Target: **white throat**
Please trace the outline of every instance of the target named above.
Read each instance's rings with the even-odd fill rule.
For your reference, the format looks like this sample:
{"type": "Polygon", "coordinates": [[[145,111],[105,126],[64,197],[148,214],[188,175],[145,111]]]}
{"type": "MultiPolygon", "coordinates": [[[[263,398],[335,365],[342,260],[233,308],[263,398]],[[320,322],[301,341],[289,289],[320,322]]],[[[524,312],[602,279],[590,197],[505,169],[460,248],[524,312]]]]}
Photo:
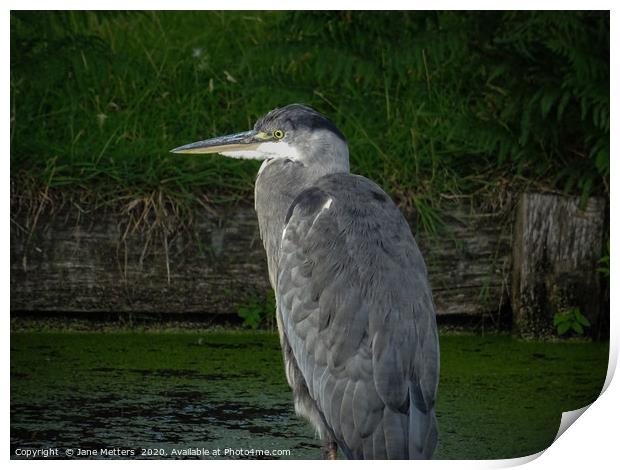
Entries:
{"type": "Polygon", "coordinates": [[[234,158],[245,159],[264,160],[270,158],[287,158],[293,160],[299,159],[300,155],[296,148],[283,141],[279,141],[277,142],[266,142],[261,144],[254,150],[245,150],[222,152],[221,155],[234,158]]]}

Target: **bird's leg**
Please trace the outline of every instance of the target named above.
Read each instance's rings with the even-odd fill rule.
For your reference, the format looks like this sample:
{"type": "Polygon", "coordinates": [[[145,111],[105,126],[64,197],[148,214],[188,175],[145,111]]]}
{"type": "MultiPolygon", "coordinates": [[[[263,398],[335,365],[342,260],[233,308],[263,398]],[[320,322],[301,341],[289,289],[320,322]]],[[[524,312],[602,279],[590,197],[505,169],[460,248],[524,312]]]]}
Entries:
{"type": "Polygon", "coordinates": [[[329,460],[336,460],[337,458],[337,449],[338,451],[337,444],[333,441],[325,441],[323,447],[324,459],[329,460]]]}

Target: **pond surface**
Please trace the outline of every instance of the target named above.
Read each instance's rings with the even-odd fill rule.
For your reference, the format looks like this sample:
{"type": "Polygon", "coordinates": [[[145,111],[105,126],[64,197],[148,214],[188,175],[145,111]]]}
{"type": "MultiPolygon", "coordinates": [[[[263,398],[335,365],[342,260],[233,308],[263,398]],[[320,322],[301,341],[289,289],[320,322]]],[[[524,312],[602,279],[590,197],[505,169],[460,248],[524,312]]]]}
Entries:
{"type": "MultiPolygon", "coordinates": [[[[65,448],[73,458],[274,458],[263,453],[277,451],[275,458],[302,459],[321,459],[321,449],[310,426],[294,414],[290,391],[284,377],[278,338],[274,332],[180,332],[15,332],[11,334],[11,444],[12,458],[28,449],[58,449],[58,458],[67,458],[65,448]]],[[[484,459],[520,457],[548,448],[557,432],[562,411],[580,408],[594,401],[602,388],[607,368],[608,343],[579,342],[523,342],[504,335],[449,334],[441,337],[442,365],[438,402],[439,442],[435,459],[484,459]]]]}

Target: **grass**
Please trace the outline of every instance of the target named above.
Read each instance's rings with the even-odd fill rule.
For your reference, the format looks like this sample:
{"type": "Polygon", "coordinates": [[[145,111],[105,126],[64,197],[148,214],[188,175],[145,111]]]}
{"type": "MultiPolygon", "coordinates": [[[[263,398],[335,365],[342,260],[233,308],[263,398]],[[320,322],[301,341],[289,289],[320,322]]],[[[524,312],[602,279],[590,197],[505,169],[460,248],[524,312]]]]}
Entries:
{"type": "MultiPolygon", "coordinates": [[[[291,397],[284,375],[279,343],[276,333],[235,331],[63,332],[49,330],[45,332],[13,332],[11,336],[11,448],[24,447],[92,448],[117,447],[128,449],[162,448],[168,451],[189,447],[278,448],[292,450],[290,458],[320,458],[319,446],[310,427],[294,414],[291,397]]],[[[598,342],[528,342],[515,340],[507,335],[441,334],[442,362],[437,407],[440,436],[435,459],[485,459],[518,457],[537,452],[550,445],[558,429],[561,412],[580,408],[594,401],[601,390],[607,368],[608,343],[598,342]]]]}
{"type": "MultiPolygon", "coordinates": [[[[209,188],[216,193],[246,193],[250,191],[256,166],[220,158],[210,159],[192,159],[173,157],[167,150],[181,143],[247,126],[259,114],[245,107],[235,107],[231,96],[244,85],[226,80],[223,69],[242,77],[239,65],[232,67],[213,61],[211,50],[218,50],[225,62],[242,54],[243,45],[229,42],[220,30],[241,30],[249,34],[263,23],[242,20],[241,15],[125,14],[107,16],[73,13],[57,16],[40,13],[40,18],[57,42],[49,41],[43,51],[31,51],[34,58],[44,54],[52,56],[42,64],[45,82],[27,81],[30,62],[25,59],[13,67],[12,93],[13,101],[13,167],[41,183],[63,190],[97,192],[102,200],[147,197],[160,192],[179,201],[191,199],[198,189],[209,188]],[[72,54],[61,48],[68,46],[72,48],[72,54]]],[[[13,21],[26,29],[27,22],[13,21]]],[[[35,14],[26,14],[28,21],[35,14]]]]}
{"type": "MultiPolygon", "coordinates": [[[[588,115],[559,125],[540,126],[532,116],[525,133],[520,118],[513,122],[494,111],[503,107],[523,116],[524,97],[506,107],[500,99],[510,93],[505,63],[483,61],[475,42],[481,37],[476,25],[489,23],[483,16],[452,14],[351,13],[267,12],[11,12],[11,172],[15,197],[34,201],[67,197],[89,208],[102,204],[124,211],[138,204],[155,204],[157,215],[173,207],[249,201],[258,164],[217,157],[173,156],[167,150],[187,142],[250,128],[258,117],[274,107],[293,102],[306,102],[330,116],[350,141],[352,171],[368,176],[387,189],[402,207],[417,207],[423,229],[434,231],[441,222],[437,209],[443,195],[490,193],[524,185],[550,189],[586,178],[590,189],[605,191],[605,139],[592,140],[589,147],[596,147],[604,181],[592,184],[592,163],[581,158],[557,157],[557,135],[537,137],[535,129],[566,130],[571,136],[583,134],[589,125],[590,102],[567,101],[566,110],[584,108],[588,115]],[[555,177],[568,169],[574,170],[569,176],[555,177]]],[[[488,46],[497,47],[511,32],[513,17],[506,15],[488,46]]],[[[553,38],[557,28],[589,21],[577,16],[546,24],[553,38]]],[[[508,43],[538,50],[547,38],[526,37],[508,43]]],[[[605,129],[605,98],[596,96],[596,122],[605,129]]],[[[536,97],[529,107],[544,99],[544,111],[554,110],[559,97],[536,97]]],[[[513,57],[518,71],[522,60],[517,46],[497,57],[513,57]]],[[[550,20],[543,15],[533,16],[530,23],[550,20]]],[[[597,61],[592,57],[586,68],[596,70],[597,61]]],[[[559,44],[557,57],[570,56],[559,44]]],[[[538,90],[536,79],[526,94],[538,90]]],[[[592,90],[598,90],[596,81],[589,80],[592,90]]],[[[557,67],[568,78],[571,72],[557,67]]],[[[570,53],[579,45],[567,45],[570,53]]]]}

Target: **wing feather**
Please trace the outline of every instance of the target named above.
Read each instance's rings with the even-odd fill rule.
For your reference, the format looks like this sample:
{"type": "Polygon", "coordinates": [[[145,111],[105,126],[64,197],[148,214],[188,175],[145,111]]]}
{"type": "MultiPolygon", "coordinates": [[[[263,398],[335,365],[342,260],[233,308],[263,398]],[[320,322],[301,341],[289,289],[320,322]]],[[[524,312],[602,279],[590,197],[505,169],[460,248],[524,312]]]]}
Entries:
{"type": "Polygon", "coordinates": [[[296,198],[288,213],[281,243],[276,286],[278,306],[282,316],[282,327],[310,394],[338,442],[346,447],[346,453],[356,458],[404,458],[429,454],[428,449],[436,435],[433,409],[438,378],[438,347],[433,304],[424,263],[406,221],[386,194],[375,184],[359,176],[341,174],[323,178],[296,198]],[[416,406],[416,424],[411,423],[411,406],[416,406]]]}

